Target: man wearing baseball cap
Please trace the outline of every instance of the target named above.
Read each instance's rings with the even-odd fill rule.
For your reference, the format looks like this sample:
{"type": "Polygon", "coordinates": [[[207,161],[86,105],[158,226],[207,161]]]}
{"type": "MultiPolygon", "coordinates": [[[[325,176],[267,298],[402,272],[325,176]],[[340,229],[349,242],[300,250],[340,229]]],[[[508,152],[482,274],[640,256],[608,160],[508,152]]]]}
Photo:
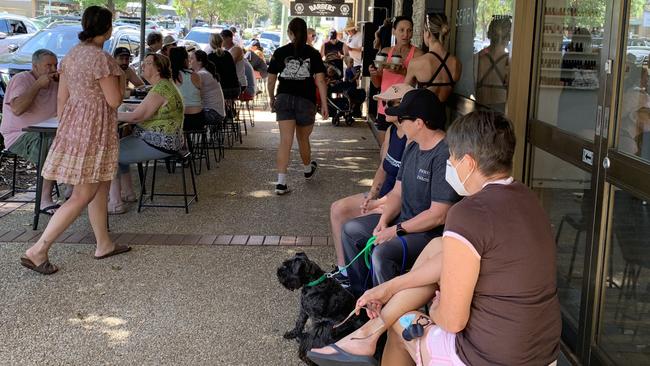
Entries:
{"type": "Polygon", "coordinates": [[[445,180],[446,164],[449,154],[449,150],[445,140],[446,111],[444,106],[433,92],[427,89],[414,89],[405,94],[398,106],[391,106],[386,109],[386,115],[396,117],[400,126],[410,141],[404,152],[394,188],[388,194],[381,214],[372,214],[351,220],[343,226],[342,241],[346,262],[349,263],[365,245],[370,236],[376,236],[375,245],[372,255],[372,278],[368,277],[369,273],[363,261],[354,262],[347,270],[351,284],[351,291],[359,297],[365,289],[387,281],[410,269],[419,254],[431,239],[441,236],[447,211],[460,197],[445,180]]]}
{"type": "Polygon", "coordinates": [[[130,62],[132,61],[132,57],[131,53],[129,49],[125,47],[117,47],[114,51],[113,55],[115,59],[120,67],[124,72],[127,81],[131,83],[135,87],[139,87],[144,85],[144,81],[140,78],[132,67],[130,67],[130,62]]]}
{"type": "MultiPolygon", "coordinates": [[[[387,121],[394,123],[388,129],[383,142],[381,152],[381,162],[375,174],[369,192],[357,194],[339,199],[331,205],[330,220],[333,240],[337,258],[338,272],[334,277],[341,285],[347,288],[350,284],[345,267],[345,257],[341,240],[341,232],[343,224],[356,217],[373,213],[380,213],[387,199],[387,195],[394,187],[401,163],[407,140],[406,136],[397,122],[397,118],[393,116],[387,116],[387,121]]],[[[408,84],[402,83],[387,88],[385,92],[374,96],[374,99],[389,106],[397,105],[405,94],[414,88],[408,84]]]]}

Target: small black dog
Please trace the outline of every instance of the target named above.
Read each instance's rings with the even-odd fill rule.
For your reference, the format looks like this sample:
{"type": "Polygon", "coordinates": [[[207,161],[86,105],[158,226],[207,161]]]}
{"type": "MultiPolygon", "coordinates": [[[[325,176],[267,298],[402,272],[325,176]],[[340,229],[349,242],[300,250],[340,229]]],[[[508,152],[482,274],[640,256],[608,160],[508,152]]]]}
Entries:
{"type": "Polygon", "coordinates": [[[313,348],[320,348],[337,341],[358,328],[367,320],[359,317],[352,318],[338,328],[333,328],[333,326],[343,321],[355,307],[355,299],[353,295],[342,287],[336,280],[328,278],[314,286],[304,286],[313,281],[318,279],[325,273],[317,264],[308,259],[305,253],[300,252],[292,258],[284,261],[277,271],[278,280],[286,288],[293,291],[302,287],[300,312],[294,328],[283,335],[285,339],[296,339],[300,342],[299,353],[299,358],[308,364],[316,365],[306,357],[306,352],[313,348]],[[308,319],[312,320],[311,325],[307,332],[303,332],[308,319]]]}

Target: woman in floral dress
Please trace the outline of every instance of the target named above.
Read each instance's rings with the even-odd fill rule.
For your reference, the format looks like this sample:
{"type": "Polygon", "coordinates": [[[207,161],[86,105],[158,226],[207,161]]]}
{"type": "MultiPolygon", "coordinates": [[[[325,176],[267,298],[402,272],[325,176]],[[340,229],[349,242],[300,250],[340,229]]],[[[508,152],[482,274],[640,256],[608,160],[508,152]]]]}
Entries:
{"type": "Polygon", "coordinates": [[[58,94],[58,106],[59,128],[44,165],[42,174],[43,178],[74,185],[72,196],[56,211],[38,242],[28,249],[21,261],[23,266],[43,274],[51,274],[57,271],[57,267],[49,262],[48,252],[55,239],[69,227],[86,207],[96,240],[95,258],[100,259],[129,251],[129,247],[116,245],[111,241],[107,229],[107,204],[110,182],[116,174],[118,154],[117,119],[116,109],[121,104],[124,87],[123,73],[113,58],[103,50],[103,45],[112,35],[112,13],[104,7],[92,6],[85,10],[82,19],[82,30],[79,34],[80,43],[71,50],[62,61],[58,94]]]}

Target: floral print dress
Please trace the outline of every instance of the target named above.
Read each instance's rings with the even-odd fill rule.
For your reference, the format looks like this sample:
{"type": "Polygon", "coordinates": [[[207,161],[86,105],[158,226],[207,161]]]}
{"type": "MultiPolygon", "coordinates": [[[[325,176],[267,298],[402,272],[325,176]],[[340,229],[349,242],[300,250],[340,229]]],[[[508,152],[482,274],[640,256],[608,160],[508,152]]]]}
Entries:
{"type": "Polygon", "coordinates": [[[117,111],[108,104],[98,81],[108,76],[121,76],[122,72],[115,60],[107,53],[92,43],[81,43],[73,48],[62,60],[60,72],[65,79],[70,96],[64,105],[56,136],[52,144],[43,168],[42,175],[45,179],[55,180],[59,183],[78,184],[95,183],[112,180],[116,173],[118,157],[117,111]]]}

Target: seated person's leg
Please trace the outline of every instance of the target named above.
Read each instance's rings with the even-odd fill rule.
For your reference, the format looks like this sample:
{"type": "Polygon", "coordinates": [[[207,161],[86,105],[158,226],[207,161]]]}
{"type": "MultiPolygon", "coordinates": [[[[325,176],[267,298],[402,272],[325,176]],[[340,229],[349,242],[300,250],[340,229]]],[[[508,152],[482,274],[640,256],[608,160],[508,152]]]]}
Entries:
{"type": "MultiPolygon", "coordinates": [[[[357,355],[373,355],[376,348],[376,342],[384,331],[396,323],[403,314],[420,308],[433,298],[437,285],[431,284],[419,287],[415,287],[400,291],[393,295],[383,308],[380,317],[371,320],[357,330],[336,343],[339,347],[348,352],[357,355]]],[[[440,278],[442,262],[442,238],[434,238],[425,248],[417,259],[411,271],[413,273],[420,269],[435,272],[433,277],[440,278]]],[[[329,354],[336,353],[331,346],[313,350],[318,353],[329,354]]],[[[366,293],[374,293],[383,291],[387,285],[384,284],[370,290],[366,293]]]]}
{"type": "MultiPolygon", "coordinates": [[[[39,144],[39,134],[34,132],[26,132],[17,139],[7,150],[27,160],[35,165],[38,163],[39,155],[38,142],[39,144]]],[[[43,179],[43,183],[41,193],[41,208],[51,214],[56,210],[54,202],[52,200],[52,192],[54,181],[43,179]]],[[[42,149],[45,154],[48,152],[53,140],[53,136],[47,134],[43,139],[43,144],[42,149]]]]}
{"type": "Polygon", "coordinates": [[[420,312],[414,311],[406,314],[390,328],[386,347],[382,356],[382,364],[390,365],[407,364],[417,364],[428,365],[433,361],[437,364],[442,364],[456,366],[464,365],[456,353],[455,342],[455,334],[447,332],[442,329],[431,322],[428,316],[420,312]],[[420,337],[408,341],[402,336],[407,324],[414,324],[417,322],[422,325],[427,324],[424,328],[424,334],[420,337]]]}
{"type": "Polygon", "coordinates": [[[375,286],[390,280],[399,275],[405,273],[411,268],[422,251],[433,238],[433,234],[424,232],[426,233],[418,233],[408,234],[402,237],[406,243],[406,253],[402,242],[397,236],[389,241],[375,247],[372,254],[373,276],[373,285],[375,286]]]}
{"type": "MultiPolygon", "coordinates": [[[[331,206],[330,213],[330,218],[331,228],[337,259],[337,264],[340,270],[345,264],[345,256],[341,241],[341,233],[343,224],[351,219],[362,215],[361,206],[364,200],[364,194],[358,194],[343,198],[334,202],[331,206]]],[[[347,271],[342,272],[342,274],[347,277],[347,271]]]]}
{"type": "MultiPolygon", "coordinates": [[[[345,262],[350,263],[365,246],[369,238],[373,236],[373,231],[377,224],[381,215],[376,214],[359,217],[346,222],[343,226],[342,237],[342,244],[345,256],[345,262]]],[[[373,280],[368,278],[368,270],[363,259],[360,256],[347,270],[351,285],[350,289],[355,296],[361,295],[367,286],[370,287],[373,280]]]]}

